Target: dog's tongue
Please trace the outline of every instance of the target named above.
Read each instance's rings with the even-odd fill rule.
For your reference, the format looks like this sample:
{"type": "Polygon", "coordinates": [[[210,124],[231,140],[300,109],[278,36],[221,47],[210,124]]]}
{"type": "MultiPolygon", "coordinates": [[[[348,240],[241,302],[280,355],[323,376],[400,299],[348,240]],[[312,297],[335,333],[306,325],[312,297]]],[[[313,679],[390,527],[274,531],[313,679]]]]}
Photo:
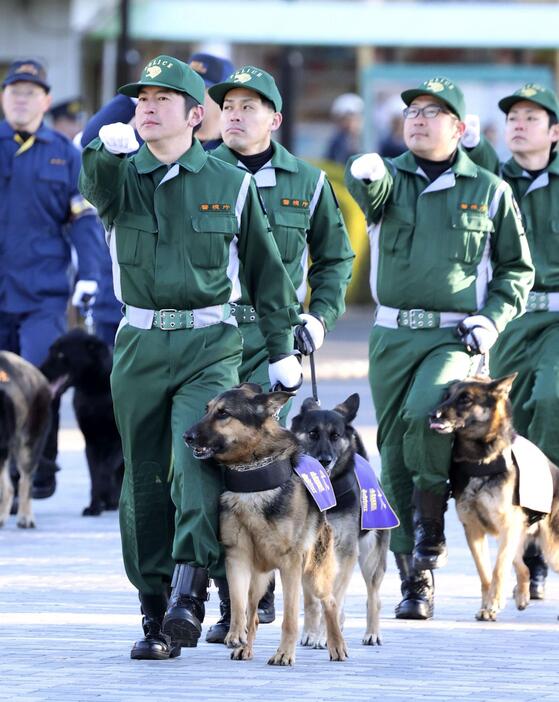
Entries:
{"type": "Polygon", "coordinates": [[[52,397],[55,398],[57,397],[68,380],[69,376],[68,375],[64,375],[59,378],[55,380],[50,382],[49,385],[52,397]]]}
{"type": "Polygon", "coordinates": [[[448,426],[446,422],[439,420],[430,420],[429,427],[430,425],[430,429],[437,431],[440,431],[448,429],[448,426]]]}

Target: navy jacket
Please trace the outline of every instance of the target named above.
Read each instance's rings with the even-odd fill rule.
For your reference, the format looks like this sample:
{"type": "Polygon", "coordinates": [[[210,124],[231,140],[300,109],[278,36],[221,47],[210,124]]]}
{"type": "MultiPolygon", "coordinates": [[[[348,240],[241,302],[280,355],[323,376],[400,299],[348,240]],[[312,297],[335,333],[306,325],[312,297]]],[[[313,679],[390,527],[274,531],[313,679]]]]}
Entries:
{"type": "Polygon", "coordinates": [[[33,139],[23,144],[10,125],[5,121],[0,121],[0,311],[16,313],[25,312],[39,308],[64,309],[68,300],[72,283],[71,268],[71,243],[77,252],[81,279],[99,281],[100,239],[96,231],[97,223],[94,210],[78,191],[77,184],[81,161],[79,152],[66,137],[41,124],[33,139]]]}

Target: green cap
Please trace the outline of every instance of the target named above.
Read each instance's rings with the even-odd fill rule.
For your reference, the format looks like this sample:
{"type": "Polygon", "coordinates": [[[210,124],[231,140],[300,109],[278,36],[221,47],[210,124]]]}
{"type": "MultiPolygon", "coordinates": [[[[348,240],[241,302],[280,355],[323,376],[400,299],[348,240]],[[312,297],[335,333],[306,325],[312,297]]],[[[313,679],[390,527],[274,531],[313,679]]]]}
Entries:
{"type": "Polygon", "coordinates": [[[511,95],[507,96],[500,100],[498,104],[500,108],[506,115],[516,102],[527,100],[534,103],[544,108],[554,114],[559,121],[559,101],[557,95],[550,89],[538,84],[530,83],[525,85],[511,95]]]}
{"type": "Polygon", "coordinates": [[[273,77],[265,71],[259,68],[247,65],[237,70],[225,81],[212,86],[208,91],[211,98],[221,107],[222,107],[225,96],[230,90],[238,88],[244,88],[252,90],[258,93],[273,103],[275,110],[280,113],[282,106],[282,99],[273,77]]]}
{"type": "Polygon", "coordinates": [[[202,77],[185,63],[173,57],[165,55],[161,55],[148,62],[144,68],[139,82],[124,85],[118,89],[119,93],[132,97],[137,97],[141,87],[159,86],[187,94],[196,100],[199,104],[203,104],[205,95],[205,85],[202,77]]]}
{"type": "Polygon", "coordinates": [[[437,76],[429,79],[423,82],[418,88],[406,90],[401,94],[402,99],[407,106],[417,97],[424,95],[432,95],[445,103],[460,120],[464,120],[465,116],[465,102],[463,94],[460,88],[446,77],[437,76]]]}

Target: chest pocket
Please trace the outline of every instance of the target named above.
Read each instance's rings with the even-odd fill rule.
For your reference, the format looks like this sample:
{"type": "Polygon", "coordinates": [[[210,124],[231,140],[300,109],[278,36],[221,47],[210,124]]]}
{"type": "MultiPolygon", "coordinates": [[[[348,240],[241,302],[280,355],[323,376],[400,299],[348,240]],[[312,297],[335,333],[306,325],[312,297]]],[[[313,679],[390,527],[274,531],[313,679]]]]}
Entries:
{"type": "Polygon", "coordinates": [[[238,225],[236,217],[232,214],[207,213],[200,215],[192,216],[191,221],[194,233],[189,242],[189,257],[193,265],[206,269],[221,268],[228,262],[229,248],[232,239],[238,232],[238,225]]]}
{"type": "Polygon", "coordinates": [[[151,265],[155,260],[158,227],[155,218],[149,215],[141,215],[130,213],[125,213],[115,221],[117,258],[119,263],[125,265],[151,265]]]}
{"type": "Polygon", "coordinates": [[[380,235],[380,244],[384,252],[395,256],[408,259],[411,254],[412,240],[415,223],[415,209],[394,204],[388,209],[383,217],[380,235]]]}
{"type": "Polygon", "coordinates": [[[550,223],[550,230],[549,234],[546,238],[546,252],[550,262],[559,263],[559,218],[553,218],[550,223]]]}
{"type": "Polygon", "coordinates": [[[291,211],[286,208],[269,212],[269,219],[272,226],[273,234],[277,244],[281,257],[283,263],[291,263],[295,260],[301,257],[306,246],[306,235],[307,231],[310,226],[310,214],[308,210],[296,211],[291,211]]]}
{"type": "Polygon", "coordinates": [[[447,239],[448,253],[450,260],[471,264],[480,262],[488,234],[494,230],[493,222],[488,216],[480,213],[462,212],[453,217],[451,223],[451,230],[447,239]]]}
{"type": "Polygon", "coordinates": [[[35,182],[35,187],[43,206],[52,213],[54,217],[61,219],[66,216],[68,205],[68,195],[69,191],[68,176],[67,169],[63,166],[48,164],[41,169],[35,182]]]}

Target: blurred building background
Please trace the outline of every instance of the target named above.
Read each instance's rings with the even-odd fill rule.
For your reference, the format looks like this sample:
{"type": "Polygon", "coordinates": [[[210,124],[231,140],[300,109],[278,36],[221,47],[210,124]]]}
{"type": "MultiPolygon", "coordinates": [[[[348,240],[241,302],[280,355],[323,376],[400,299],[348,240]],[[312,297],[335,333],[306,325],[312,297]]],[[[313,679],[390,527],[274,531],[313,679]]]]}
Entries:
{"type": "MultiPolygon", "coordinates": [[[[300,157],[318,160],[323,158],[334,127],[330,111],[334,98],[343,93],[360,93],[365,107],[361,144],[363,149],[375,150],[397,133],[400,108],[399,91],[436,73],[450,76],[464,88],[469,111],[479,113],[485,130],[503,156],[502,131],[503,119],[496,106],[498,98],[528,80],[557,87],[559,76],[559,1],[501,0],[486,2],[427,0],[191,0],[0,0],[0,75],[14,58],[36,58],[45,63],[50,77],[54,102],[82,94],[89,114],[114,95],[117,85],[136,78],[147,59],[164,52],[186,60],[192,52],[202,50],[228,57],[238,66],[249,63],[261,66],[275,75],[284,98],[284,121],[280,140],[300,157]]],[[[354,210],[341,185],[342,166],[328,165],[328,171],[335,184],[357,248],[364,253],[366,246],[360,214],[354,210]]],[[[351,290],[367,288],[359,273],[351,290]]]]}

